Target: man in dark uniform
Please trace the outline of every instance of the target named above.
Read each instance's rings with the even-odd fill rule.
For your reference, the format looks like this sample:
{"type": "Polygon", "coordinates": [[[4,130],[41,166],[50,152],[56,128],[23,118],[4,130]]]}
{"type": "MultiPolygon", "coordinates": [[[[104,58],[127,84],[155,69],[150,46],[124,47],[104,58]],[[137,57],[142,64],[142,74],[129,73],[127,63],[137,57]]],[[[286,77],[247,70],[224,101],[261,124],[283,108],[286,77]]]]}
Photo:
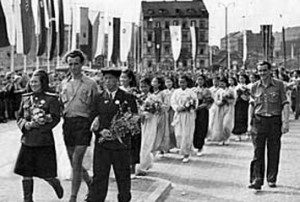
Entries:
{"type": "Polygon", "coordinates": [[[276,187],[281,143],[281,135],[288,132],[289,128],[289,107],[286,95],[286,91],[283,82],[272,78],[271,75],[271,64],[267,62],[260,62],[257,67],[260,78],[260,80],[253,84],[251,90],[250,111],[252,119],[251,127],[252,135],[252,139],[254,147],[254,156],[250,166],[250,183],[249,188],[257,190],[260,190],[264,182],[265,164],[265,146],[267,142],[267,180],[269,187],[276,187]]]}
{"type": "Polygon", "coordinates": [[[92,124],[92,130],[95,131],[96,138],[95,143],[93,166],[93,171],[94,173],[90,192],[86,201],[91,202],[104,202],[107,194],[109,179],[110,167],[113,165],[119,192],[118,197],[118,201],[123,202],[129,202],[131,198],[130,188],[131,190],[130,171],[130,160],[131,138],[131,134],[129,134],[122,139],[122,143],[119,139],[103,141],[104,142],[99,143],[99,138],[103,138],[104,133],[108,131],[112,123],[113,118],[118,112],[120,106],[126,110],[130,109],[132,113],[137,113],[137,107],[133,96],[120,89],[119,90],[118,81],[122,70],[116,69],[107,69],[102,71],[104,77],[105,87],[106,89],[101,96],[100,95],[96,101],[97,119],[98,124],[92,124]]]}

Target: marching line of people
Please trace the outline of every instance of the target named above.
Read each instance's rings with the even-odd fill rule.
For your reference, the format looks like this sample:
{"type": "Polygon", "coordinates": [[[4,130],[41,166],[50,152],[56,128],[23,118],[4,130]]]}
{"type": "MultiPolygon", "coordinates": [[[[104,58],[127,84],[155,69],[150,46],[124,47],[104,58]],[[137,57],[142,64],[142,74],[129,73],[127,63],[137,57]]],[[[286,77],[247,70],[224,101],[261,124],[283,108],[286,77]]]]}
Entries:
{"type": "MultiPolygon", "coordinates": [[[[255,149],[254,159],[251,164],[251,188],[259,189],[262,185],[263,169],[262,149],[265,139],[257,146],[257,134],[262,134],[266,137],[271,131],[261,131],[265,125],[264,120],[261,126],[254,117],[266,118],[266,122],[268,126],[273,123],[269,118],[276,118],[275,122],[284,123],[284,134],[288,131],[287,114],[284,122],[278,122],[284,106],[289,103],[286,94],[287,85],[271,76],[272,72],[269,63],[265,62],[258,66],[258,75],[254,73],[249,75],[242,71],[237,74],[230,72],[225,73],[223,69],[216,73],[202,73],[192,77],[180,72],[177,76],[170,74],[164,76],[160,74],[146,75],[136,75],[130,70],[122,70],[115,68],[108,68],[102,69],[102,86],[97,85],[95,81],[82,73],[82,67],[85,61],[83,53],[77,49],[66,55],[65,61],[69,66],[70,75],[63,80],[59,88],[59,96],[51,92],[48,75],[42,70],[35,71],[30,79],[27,93],[23,95],[18,114],[17,121],[22,133],[22,144],[15,168],[15,173],[23,176],[24,201],[29,202],[33,201],[33,176],[45,179],[54,189],[59,199],[63,197],[63,189],[57,177],[57,173],[66,173],[71,172],[71,189],[70,202],[75,202],[83,179],[88,187],[88,191],[85,201],[105,201],[108,189],[110,167],[113,167],[118,187],[118,201],[131,201],[131,174],[146,176],[148,171],[153,165],[155,156],[161,157],[166,153],[176,151],[181,155],[183,163],[188,163],[192,154],[197,150],[197,156],[201,156],[206,141],[216,142],[221,145],[228,144],[229,137],[234,133],[239,141],[243,134],[251,135],[255,149]],[[60,144],[66,152],[57,164],[55,143],[52,130],[59,122],[61,116],[63,120],[63,138],[64,144],[60,144]],[[91,177],[84,163],[85,154],[92,151],[89,148],[94,133],[92,154],[89,160],[93,173],[91,177]],[[269,102],[274,103],[270,108],[269,102]],[[138,116],[137,120],[132,118],[138,116]],[[262,86],[257,86],[262,82],[262,86]]],[[[275,143],[277,157],[270,160],[274,168],[272,172],[272,182],[275,183],[278,170],[280,137],[275,143]]],[[[283,132],[273,128],[280,136],[283,132]]]]}

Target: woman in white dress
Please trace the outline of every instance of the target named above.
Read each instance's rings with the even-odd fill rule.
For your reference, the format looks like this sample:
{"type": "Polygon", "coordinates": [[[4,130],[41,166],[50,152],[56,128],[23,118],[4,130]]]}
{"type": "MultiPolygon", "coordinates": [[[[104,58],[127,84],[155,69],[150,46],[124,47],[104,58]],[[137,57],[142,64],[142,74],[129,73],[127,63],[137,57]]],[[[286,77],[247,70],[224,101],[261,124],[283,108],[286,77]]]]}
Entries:
{"type": "Polygon", "coordinates": [[[177,145],[180,149],[180,154],[183,155],[183,162],[185,163],[189,162],[189,157],[192,151],[193,143],[193,138],[195,126],[195,120],[196,116],[195,113],[195,109],[198,105],[198,101],[196,93],[192,89],[188,88],[188,84],[189,78],[186,76],[181,76],[179,79],[179,87],[181,88],[175,90],[171,98],[171,105],[175,112],[173,123],[175,129],[175,133],[177,141],[177,145]],[[191,99],[194,103],[194,107],[190,108],[187,104],[191,99]]]}
{"type": "Polygon", "coordinates": [[[210,110],[209,119],[209,125],[208,134],[209,140],[219,142],[220,145],[225,145],[225,143],[229,138],[233,128],[234,124],[234,102],[235,98],[234,96],[234,92],[228,88],[228,82],[226,78],[222,78],[220,81],[220,89],[216,92],[213,105],[212,106],[210,110]]]}

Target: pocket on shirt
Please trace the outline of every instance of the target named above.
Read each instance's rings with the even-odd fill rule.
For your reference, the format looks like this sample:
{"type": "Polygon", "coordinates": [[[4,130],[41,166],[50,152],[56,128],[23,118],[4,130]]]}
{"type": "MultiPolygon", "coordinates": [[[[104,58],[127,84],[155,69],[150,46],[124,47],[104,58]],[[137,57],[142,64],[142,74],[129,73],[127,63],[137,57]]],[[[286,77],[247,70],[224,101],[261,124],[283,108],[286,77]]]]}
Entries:
{"type": "Polygon", "coordinates": [[[268,98],[268,102],[274,103],[278,103],[279,99],[279,93],[277,92],[273,92],[269,94],[268,98]]]}
{"type": "Polygon", "coordinates": [[[79,98],[81,102],[87,105],[89,105],[91,101],[90,95],[91,95],[90,91],[86,90],[88,89],[84,89],[80,92],[80,96],[79,98]]]}

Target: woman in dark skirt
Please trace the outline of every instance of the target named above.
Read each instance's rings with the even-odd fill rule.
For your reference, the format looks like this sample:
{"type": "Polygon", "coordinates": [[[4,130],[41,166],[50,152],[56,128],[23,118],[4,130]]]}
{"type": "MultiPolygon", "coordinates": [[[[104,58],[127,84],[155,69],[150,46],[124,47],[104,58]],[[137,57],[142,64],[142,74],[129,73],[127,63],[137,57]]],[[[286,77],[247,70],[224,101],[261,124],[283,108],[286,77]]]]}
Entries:
{"type": "Polygon", "coordinates": [[[197,156],[201,156],[203,153],[203,147],[205,143],[205,139],[207,135],[208,130],[209,114],[209,108],[213,101],[211,93],[207,87],[206,86],[206,77],[203,75],[199,75],[196,82],[197,83],[197,87],[193,88],[197,95],[199,104],[198,108],[196,110],[195,129],[194,133],[193,144],[196,149],[198,149],[197,156]]]}
{"type": "MultiPolygon", "coordinates": [[[[131,70],[127,69],[125,70],[123,70],[120,77],[120,88],[125,91],[129,93],[135,97],[136,100],[137,98],[137,94],[138,92],[136,79],[134,74],[131,70]]],[[[141,141],[141,134],[135,134],[131,139],[131,173],[134,174],[136,165],[140,163],[140,158],[139,153],[140,155],[141,141]]]]}
{"type": "Polygon", "coordinates": [[[22,132],[21,142],[22,144],[16,163],[14,172],[19,175],[23,176],[22,184],[23,186],[24,202],[32,202],[33,186],[33,177],[38,177],[47,181],[54,189],[59,199],[63,197],[63,189],[57,177],[57,170],[56,155],[52,130],[59,122],[60,118],[59,104],[58,97],[54,94],[48,93],[49,81],[47,73],[42,70],[36,70],[30,80],[28,92],[22,96],[22,100],[18,114],[17,124],[22,132]]]}

